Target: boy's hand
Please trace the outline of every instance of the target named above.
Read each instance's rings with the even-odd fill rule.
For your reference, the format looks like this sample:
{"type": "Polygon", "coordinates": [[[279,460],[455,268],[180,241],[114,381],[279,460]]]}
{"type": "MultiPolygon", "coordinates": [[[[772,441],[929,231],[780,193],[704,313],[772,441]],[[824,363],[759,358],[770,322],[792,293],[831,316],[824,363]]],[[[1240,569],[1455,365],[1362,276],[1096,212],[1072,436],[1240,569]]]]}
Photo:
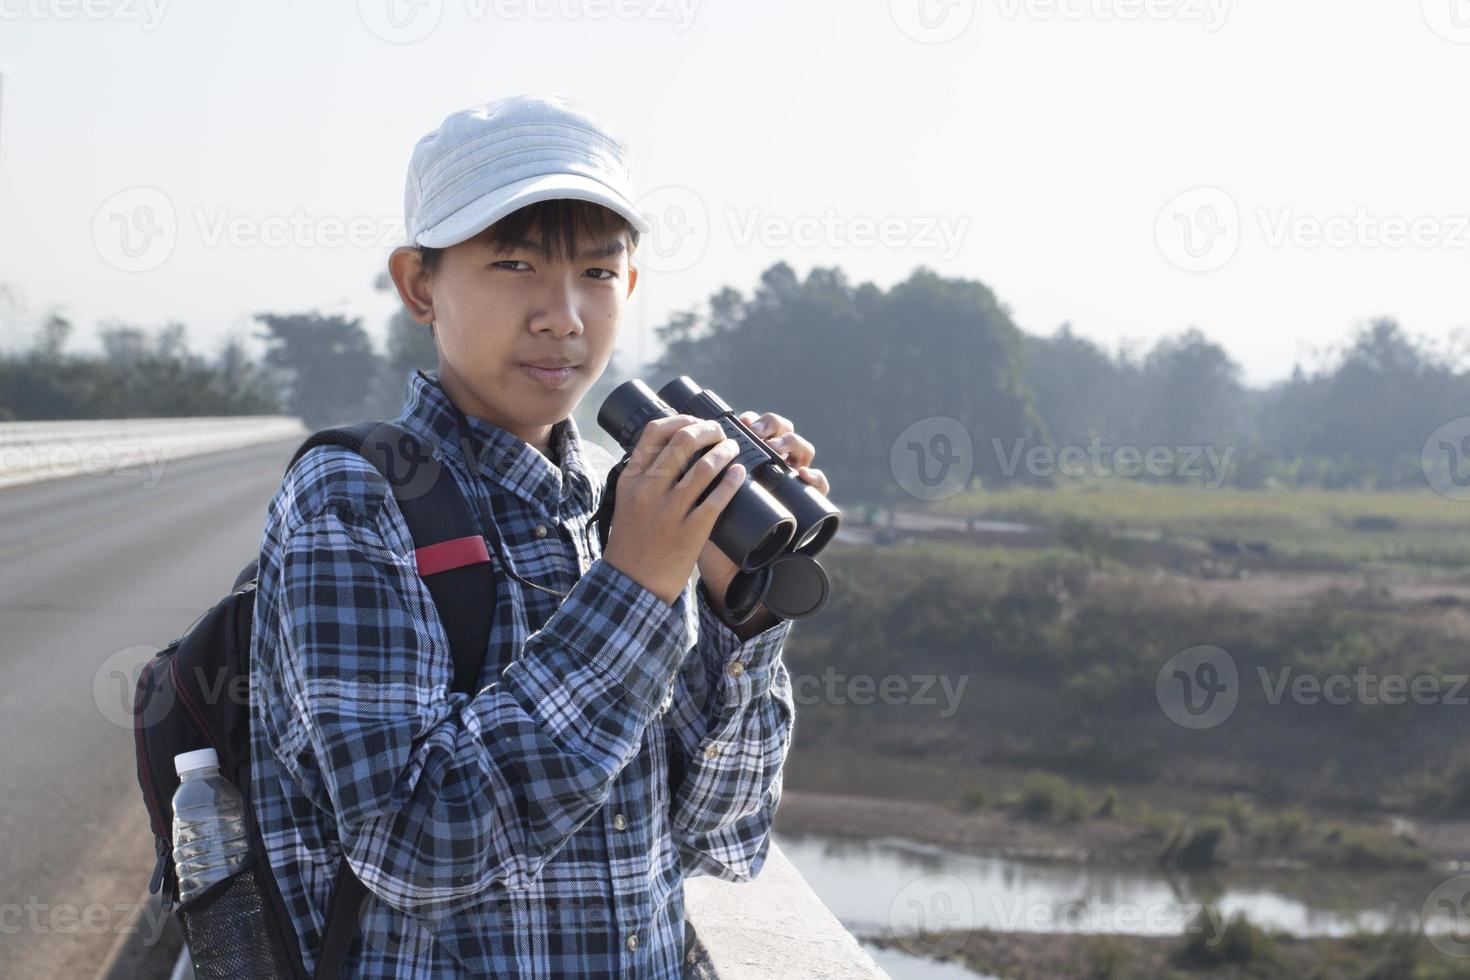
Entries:
{"type": "MultiPolygon", "coordinates": [[[[746,423],[796,470],[801,479],[828,496],[830,488],[829,483],[822,471],[809,466],[815,454],[815,446],[798,434],[789,420],[776,413],[739,412],[739,418],[746,423]]],[[[725,613],[723,605],[726,589],[739,569],[712,541],[706,541],[696,561],[712,606],[723,617],[725,613]]],[[[775,624],[777,618],[762,605],[736,632],[745,638],[775,624]]]]}
{"type": "Polygon", "coordinates": [[[604,559],[672,606],[687,585],[702,548],[708,541],[717,518],[741,484],[745,467],[732,463],[737,454],[737,442],[725,437],[720,424],[685,414],[647,422],[618,478],[604,559]],[[709,495],[696,507],[695,502],[713,482],[709,495]],[[705,448],[709,448],[691,468],[688,463],[705,448]],[[715,482],[721,470],[726,474],[715,482]]]}

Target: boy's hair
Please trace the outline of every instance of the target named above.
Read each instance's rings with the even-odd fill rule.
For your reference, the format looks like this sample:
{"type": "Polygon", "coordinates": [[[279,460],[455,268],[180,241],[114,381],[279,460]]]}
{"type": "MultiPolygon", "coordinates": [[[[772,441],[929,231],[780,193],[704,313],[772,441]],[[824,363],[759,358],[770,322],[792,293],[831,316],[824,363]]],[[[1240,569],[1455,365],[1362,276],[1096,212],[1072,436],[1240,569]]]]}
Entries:
{"type": "MultiPolygon", "coordinates": [[[[493,247],[506,247],[517,241],[533,238],[533,233],[539,233],[540,253],[547,259],[571,259],[577,240],[588,236],[625,234],[630,253],[636,249],[639,236],[627,219],[602,205],[575,199],[553,199],[530,204],[511,213],[474,237],[493,247]]],[[[443,249],[417,246],[423,267],[431,276],[437,268],[443,249]]]]}

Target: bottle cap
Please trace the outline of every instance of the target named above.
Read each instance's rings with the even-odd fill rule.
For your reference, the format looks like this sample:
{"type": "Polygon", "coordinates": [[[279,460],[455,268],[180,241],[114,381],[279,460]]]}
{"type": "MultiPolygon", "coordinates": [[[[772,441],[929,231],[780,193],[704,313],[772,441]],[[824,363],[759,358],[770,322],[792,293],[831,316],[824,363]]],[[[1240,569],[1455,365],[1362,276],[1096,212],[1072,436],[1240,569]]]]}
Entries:
{"type": "Polygon", "coordinates": [[[219,763],[216,751],[212,748],[206,748],[187,752],[176,755],[174,761],[177,774],[181,777],[187,772],[205,769],[218,769],[219,763]]]}

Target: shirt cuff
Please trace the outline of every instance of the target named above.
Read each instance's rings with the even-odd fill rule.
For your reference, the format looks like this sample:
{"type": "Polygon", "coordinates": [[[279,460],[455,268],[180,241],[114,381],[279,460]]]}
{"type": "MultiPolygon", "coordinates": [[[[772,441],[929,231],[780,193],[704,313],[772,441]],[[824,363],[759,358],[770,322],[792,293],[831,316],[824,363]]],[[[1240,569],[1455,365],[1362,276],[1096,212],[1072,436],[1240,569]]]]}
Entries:
{"type": "Polygon", "coordinates": [[[745,704],[767,693],[771,685],[777,660],[792,625],[792,621],[783,619],[755,636],[743,641],[717,614],[709,600],[704,582],[700,581],[696,589],[699,617],[699,646],[708,663],[721,672],[724,689],[724,703],[728,705],[745,704]]]}
{"type": "Polygon", "coordinates": [[[692,642],[686,613],[687,591],[681,592],[672,606],[615,566],[600,557],[593,561],[554,615],[548,619],[543,630],[587,659],[597,670],[619,681],[628,694],[651,712],[661,705],[692,642]]]}

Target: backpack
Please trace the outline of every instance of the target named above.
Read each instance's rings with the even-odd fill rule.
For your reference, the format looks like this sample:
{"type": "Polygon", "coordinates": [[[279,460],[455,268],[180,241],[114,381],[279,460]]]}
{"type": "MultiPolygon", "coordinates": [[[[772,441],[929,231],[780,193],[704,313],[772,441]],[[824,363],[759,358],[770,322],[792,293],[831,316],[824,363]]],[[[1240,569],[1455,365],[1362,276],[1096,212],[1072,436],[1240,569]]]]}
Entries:
{"type": "MultiPolygon", "coordinates": [[[[226,595],[144,665],[137,679],[133,709],[137,773],[155,840],[157,861],[148,887],[176,917],[191,951],[196,954],[195,971],[200,980],[249,976],[273,980],[309,980],[292,923],[272,875],[254,815],[250,771],[250,654],[258,558],[245,566],[226,595]],[[172,797],[180,782],[174,767],[174,755],[203,747],[217,750],[221,772],[243,796],[249,853],[241,869],[180,905],[177,874],[172,855],[172,797]]],[[[297,449],[286,472],[312,448],[327,445],[344,446],[369,459],[388,482],[408,525],[418,564],[449,641],[454,663],[453,690],[475,693],[494,615],[496,584],[484,537],[447,467],[434,467],[433,484],[426,489],[417,468],[429,457],[416,435],[391,422],[370,421],[313,432],[297,449]]],[[[344,858],[336,875],[314,976],[320,980],[336,980],[359,926],[359,912],[368,892],[344,858]]]]}

